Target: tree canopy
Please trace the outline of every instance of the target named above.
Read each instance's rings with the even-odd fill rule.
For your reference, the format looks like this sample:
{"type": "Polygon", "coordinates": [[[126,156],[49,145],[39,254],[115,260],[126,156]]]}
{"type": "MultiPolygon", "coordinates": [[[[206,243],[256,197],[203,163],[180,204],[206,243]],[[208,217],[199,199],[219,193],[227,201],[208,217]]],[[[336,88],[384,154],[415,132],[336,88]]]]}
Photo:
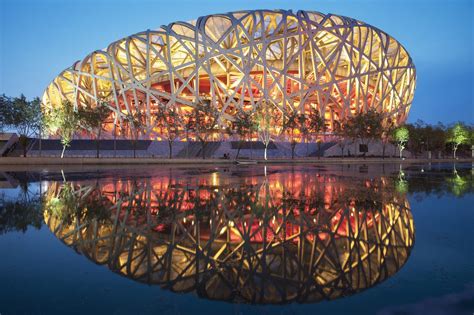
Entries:
{"type": "Polygon", "coordinates": [[[75,133],[79,127],[80,121],[80,116],[77,111],[76,112],[73,105],[69,100],[64,100],[61,106],[50,108],[44,116],[45,117],[44,122],[46,129],[50,134],[59,136],[61,138],[61,142],[63,146],[63,151],[61,155],[61,159],[64,155],[64,151],[70,144],[72,140],[75,133]]]}

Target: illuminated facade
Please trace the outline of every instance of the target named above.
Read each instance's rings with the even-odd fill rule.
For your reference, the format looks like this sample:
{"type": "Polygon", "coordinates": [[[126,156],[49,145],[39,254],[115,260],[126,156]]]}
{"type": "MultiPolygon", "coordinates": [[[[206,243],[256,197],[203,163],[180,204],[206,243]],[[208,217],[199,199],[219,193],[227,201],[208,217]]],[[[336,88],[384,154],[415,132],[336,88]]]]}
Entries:
{"type": "Polygon", "coordinates": [[[178,118],[172,124],[184,130],[188,119],[187,115],[197,103],[212,107],[218,113],[212,139],[222,140],[228,136],[221,132],[230,126],[238,114],[244,112],[252,119],[266,121],[264,126],[275,140],[284,138],[284,118],[294,112],[307,115],[313,108],[323,116],[329,133],[333,130],[335,123],[358,112],[374,109],[385,114],[386,119],[399,124],[406,120],[413,98],[416,78],[415,67],[409,55],[402,45],[381,30],[351,18],[305,11],[292,12],[283,10],[271,11],[260,10],[235,12],[201,17],[194,21],[172,23],[157,30],[150,30],[132,35],[112,43],[106,49],[95,51],[65,70],[53,80],[43,93],[44,108],[59,106],[67,98],[75,107],[96,106],[98,101],[106,101],[113,111],[105,127],[109,137],[130,137],[135,127],[127,118],[140,113],[141,121],[139,131],[141,139],[163,139],[166,132],[156,122],[159,109],[176,110],[178,118]]]}

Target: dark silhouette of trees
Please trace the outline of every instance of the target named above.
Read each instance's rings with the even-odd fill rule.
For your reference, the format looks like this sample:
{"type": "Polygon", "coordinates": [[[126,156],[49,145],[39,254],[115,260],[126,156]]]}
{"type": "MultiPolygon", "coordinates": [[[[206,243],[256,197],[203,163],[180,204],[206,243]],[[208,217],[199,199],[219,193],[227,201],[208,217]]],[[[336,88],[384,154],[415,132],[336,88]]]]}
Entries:
{"type": "MultiPolygon", "coordinates": [[[[360,143],[365,145],[368,147],[370,142],[377,139],[380,139],[383,129],[382,123],[383,121],[383,115],[375,110],[371,109],[364,113],[361,112],[349,118],[343,122],[345,125],[344,130],[346,135],[353,140],[358,139],[360,143]]],[[[365,158],[366,152],[363,153],[365,158]]]]}

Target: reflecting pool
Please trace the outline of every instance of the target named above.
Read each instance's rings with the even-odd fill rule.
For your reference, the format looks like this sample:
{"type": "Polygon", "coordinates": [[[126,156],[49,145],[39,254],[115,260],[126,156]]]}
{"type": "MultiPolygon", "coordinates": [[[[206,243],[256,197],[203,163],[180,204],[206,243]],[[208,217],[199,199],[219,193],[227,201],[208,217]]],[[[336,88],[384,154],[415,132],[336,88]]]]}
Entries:
{"type": "Polygon", "coordinates": [[[474,311],[474,250],[472,232],[474,221],[473,203],[474,199],[473,169],[471,164],[432,164],[428,165],[364,164],[358,165],[276,165],[173,167],[46,169],[28,172],[0,171],[0,249],[3,257],[0,261],[0,313],[82,313],[89,312],[126,313],[273,313],[294,314],[312,312],[350,313],[413,314],[428,312],[470,314],[474,311]]]}

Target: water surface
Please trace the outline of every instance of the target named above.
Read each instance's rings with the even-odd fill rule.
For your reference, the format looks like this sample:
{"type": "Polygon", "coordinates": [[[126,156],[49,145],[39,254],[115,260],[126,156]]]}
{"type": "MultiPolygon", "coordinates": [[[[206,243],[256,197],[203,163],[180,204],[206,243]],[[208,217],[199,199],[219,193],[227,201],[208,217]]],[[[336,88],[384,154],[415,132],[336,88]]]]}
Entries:
{"type": "Polygon", "coordinates": [[[311,312],[332,313],[397,314],[401,313],[470,314],[474,311],[474,246],[472,242],[474,188],[472,164],[433,164],[429,165],[363,164],[320,166],[300,165],[288,166],[154,167],[129,169],[45,170],[34,172],[0,172],[0,249],[3,258],[0,262],[0,313],[146,313],[183,314],[192,312],[250,314],[301,314],[311,312]]]}

